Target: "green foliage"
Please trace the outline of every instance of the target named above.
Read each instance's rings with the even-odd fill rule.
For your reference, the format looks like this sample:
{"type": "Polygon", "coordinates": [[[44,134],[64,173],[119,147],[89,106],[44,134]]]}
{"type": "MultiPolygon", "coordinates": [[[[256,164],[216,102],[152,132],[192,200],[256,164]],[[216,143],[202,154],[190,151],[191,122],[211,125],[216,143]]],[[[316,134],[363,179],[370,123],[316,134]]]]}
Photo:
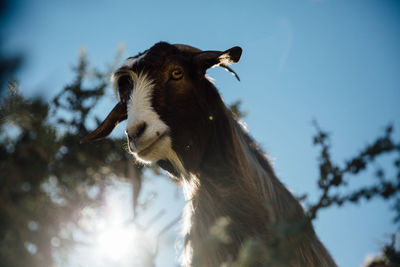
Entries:
{"type": "MultiPolygon", "coordinates": [[[[320,146],[319,165],[320,176],[317,183],[321,193],[319,199],[314,203],[307,203],[308,217],[312,220],[316,218],[319,211],[334,205],[342,206],[346,203],[359,203],[361,199],[369,201],[377,197],[381,197],[385,200],[395,200],[395,204],[392,207],[395,214],[394,223],[400,223],[400,142],[393,139],[393,126],[388,126],[383,135],[377,138],[369,145],[362,149],[359,153],[347,160],[343,166],[332,161],[330,150],[331,146],[328,133],[322,130],[315,124],[318,133],[314,137],[314,145],[320,146]],[[388,155],[392,161],[392,171],[388,168],[384,169],[378,164],[375,171],[375,183],[361,186],[347,193],[345,189],[349,186],[351,179],[367,171],[375,162],[388,155]],[[385,174],[390,171],[394,177],[389,177],[385,174]]],[[[394,233],[392,244],[388,244],[383,247],[382,254],[366,266],[370,267],[396,267],[400,266],[400,253],[399,249],[395,247],[394,233]]],[[[306,197],[305,195],[301,201],[305,201],[306,197]]]]}
{"type": "Polygon", "coordinates": [[[366,267],[399,267],[400,265],[400,252],[395,246],[395,234],[394,236],[393,234],[391,243],[384,246],[381,255],[375,258],[375,259],[368,263],[366,267]]]}
{"type": "Polygon", "coordinates": [[[96,144],[79,144],[80,138],[88,133],[86,126],[91,109],[96,106],[108,84],[109,72],[96,72],[90,88],[83,88],[89,73],[87,62],[83,55],[75,71],[77,79],[71,84],[66,86],[49,105],[40,99],[26,99],[19,92],[15,83],[11,84],[8,94],[2,99],[0,109],[0,266],[53,266],[54,260],[62,258],[75,243],[71,230],[80,227],[81,207],[98,205],[102,200],[105,187],[112,177],[140,177],[140,169],[132,170],[133,165],[125,151],[121,149],[124,145],[124,139],[107,139],[96,144]],[[95,187],[99,193],[95,195],[88,192],[95,187]]]}
{"type": "MultiPolygon", "coordinates": [[[[0,266],[55,266],[57,261],[62,261],[76,243],[72,231],[80,227],[81,208],[99,205],[103,200],[105,187],[115,178],[127,178],[134,186],[134,199],[136,204],[140,192],[142,177],[142,167],[135,167],[128,153],[124,150],[125,140],[108,138],[99,142],[81,145],[79,140],[89,132],[87,125],[93,118],[92,112],[102,99],[108,84],[111,69],[104,71],[90,69],[86,57],[82,55],[75,70],[75,79],[62,90],[49,104],[40,99],[27,99],[21,95],[15,82],[9,83],[9,93],[2,98],[0,105],[0,266]],[[88,192],[95,187],[98,193],[94,195],[88,192]]],[[[331,161],[329,135],[319,128],[313,142],[321,148],[319,163],[320,176],[318,183],[321,193],[320,199],[314,204],[308,203],[308,214],[310,219],[314,219],[319,211],[332,205],[342,205],[349,202],[357,202],[361,199],[369,200],[379,196],[385,199],[397,199],[397,203],[394,207],[396,214],[396,222],[400,222],[400,144],[392,139],[393,127],[388,127],[384,134],[341,166],[331,161]],[[387,171],[379,167],[376,171],[376,184],[361,187],[347,194],[342,190],[350,181],[350,177],[358,175],[379,158],[386,154],[395,155],[393,165],[397,176],[389,179],[385,175],[387,171]]],[[[274,226],[270,244],[263,244],[258,240],[246,240],[236,262],[230,262],[234,266],[253,266],[267,257],[271,262],[275,258],[283,258],[275,255],[286,245],[282,241],[289,237],[300,236],[306,229],[307,224],[290,222],[274,226]]],[[[229,218],[223,218],[213,229],[207,244],[208,250],[220,243],[229,244],[231,236],[224,230],[229,224],[229,218]]],[[[397,262],[399,253],[393,245],[384,247],[385,261],[397,262]]],[[[247,115],[241,109],[241,100],[229,105],[233,113],[240,119],[247,115]]]]}
{"type": "MultiPolygon", "coordinates": [[[[308,204],[308,214],[311,220],[317,217],[317,213],[320,209],[328,207],[335,204],[339,206],[349,202],[358,203],[361,199],[370,200],[376,197],[381,197],[386,200],[393,199],[397,199],[397,204],[399,204],[400,198],[400,142],[396,142],[393,138],[393,126],[387,127],[385,133],[363,149],[358,154],[347,160],[343,166],[332,161],[330,151],[330,147],[329,134],[323,131],[316,125],[317,133],[314,139],[314,145],[320,146],[319,164],[320,176],[318,180],[318,185],[321,191],[321,195],[316,204],[308,204]],[[386,177],[386,171],[381,167],[377,167],[375,174],[375,184],[362,186],[351,192],[345,193],[345,187],[349,185],[351,177],[355,177],[368,169],[369,166],[385,155],[392,155],[393,165],[393,173],[395,173],[395,177],[386,177]],[[341,188],[340,192],[332,193],[334,188],[341,188]]],[[[399,205],[395,205],[394,210],[396,213],[395,222],[400,222],[400,210],[399,205]]]]}

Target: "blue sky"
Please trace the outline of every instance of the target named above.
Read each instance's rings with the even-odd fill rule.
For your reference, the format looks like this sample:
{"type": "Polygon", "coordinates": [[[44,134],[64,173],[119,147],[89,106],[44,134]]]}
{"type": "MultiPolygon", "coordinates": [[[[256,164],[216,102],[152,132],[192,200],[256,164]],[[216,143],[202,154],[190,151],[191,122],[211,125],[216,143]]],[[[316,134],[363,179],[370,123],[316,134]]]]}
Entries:
{"type": "MultiPolygon", "coordinates": [[[[92,65],[101,67],[113,60],[118,46],[125,43],[125,57],[135,55],[161,40],[173,43],[186,43],[203,49],[224,50],[239,44],[244,50],[241,61],[234,67],[241,79],[240,83],[222,69],[209,70],[227,103],[240,98],[248,115],[245,120],[251,133],[272,157],[278,176],[296,194],[309,193],[311,198],[317,197],[316,182],[318,175],[316,159],[318,152],[311,142],[315,130],[312,125],[314,118],[326,130],[332,134],[332,157],[342,163],[381,133],[386,125],[393,123],[396,129],[395,136],[400,138],[400,5],[398,1],[372,0],[230,1],[226,0],[210,1],[60,1],[18,1],[9,17],[7,33],[3,45],[8,52],[24,52],[26,62],[18,74],[22,90],[26,95],[42,95],[48,97],[56,94],[73,76],[71,69],[82,46],[86,47],[92,65]]],[[[377,200],[359,206],[349,205],[339,209],[334,207],[321,212],[314,224],[317,232],[341,267],[360,266],[367,254],[378,252],[386,234],[395,231],[388,203],[377,200]]],[[[355,185],[371,182],[368,174],[355,179],[355,185]]],[[[123,134],[123,127],[119,127],[116,134],[123,134]]],[[[174,208],[178,211],[183,203],[179,202],[174,208]]],[[[112,101],[112,89],[107,93],[112,101]]]]}

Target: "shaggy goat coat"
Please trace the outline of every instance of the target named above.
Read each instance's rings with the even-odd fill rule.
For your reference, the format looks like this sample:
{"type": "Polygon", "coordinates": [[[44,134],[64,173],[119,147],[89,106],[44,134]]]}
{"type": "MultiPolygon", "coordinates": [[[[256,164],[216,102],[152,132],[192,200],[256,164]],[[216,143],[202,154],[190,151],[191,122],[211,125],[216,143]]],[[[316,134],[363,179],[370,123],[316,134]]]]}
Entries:
{"type": "Polygon", "coordinates": [[[129,148],[137,160],[144,162],[155,162],[168,171],[183,188],[187,203],[184,213],[185,248],[181,263],[185,266],[219,266],[223,265],[254,266],[330,267],[336,265],[331,257],[316,235],[311,224],[299,203],[277,178],[265,154],[234,117],[232,113],[225,105],[216,88],[205,76],[206,69],[218,65],[234,73],[226,64],[239,62],[242,50],[238,46],[225,51],[203,51],[189,46],[158,43],[144,53],[130,59],[116,72],[115,81],[121,100],[101,125],[83,140],[88,141],[102,138],[108,135],[119,121],[128,119],[127,132],[129,148]]]}

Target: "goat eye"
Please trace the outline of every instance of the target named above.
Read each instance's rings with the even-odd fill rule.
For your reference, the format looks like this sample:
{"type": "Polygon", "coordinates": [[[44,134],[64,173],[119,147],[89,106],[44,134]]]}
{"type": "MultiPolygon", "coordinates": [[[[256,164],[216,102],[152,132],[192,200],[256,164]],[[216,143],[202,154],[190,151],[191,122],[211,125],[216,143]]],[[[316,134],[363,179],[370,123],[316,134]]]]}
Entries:
{"type": "Polygon", "coordinates": [[[171,78],[175,80],[178,80],[182,78],[183,76],[183,71],[180,69],[174,69],[171,73],[171,78]]]}

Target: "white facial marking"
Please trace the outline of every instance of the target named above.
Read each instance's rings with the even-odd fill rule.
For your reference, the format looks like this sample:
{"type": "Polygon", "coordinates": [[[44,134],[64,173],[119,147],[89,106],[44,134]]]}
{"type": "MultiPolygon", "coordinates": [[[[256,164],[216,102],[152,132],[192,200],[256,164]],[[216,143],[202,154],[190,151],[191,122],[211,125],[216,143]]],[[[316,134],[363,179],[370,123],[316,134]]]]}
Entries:
{"type": "Polygon", "coordinates": [[[146,127],[142,135],[136,141],[134,145],[134,153],[140,158],[146,161],[152,161],[154,157],[151,152],[156,151],[159,144],[157,144],[157,147],[152,148],[153,143],[157,141],[160,137],[165,139],[165,135],[169,130],[168,126],[162,121],[154,110],[151,104],[151,97],[154,86],[153,81],[149,78],[147,74],[141,73],[133,81],[134,87],[127,105],[127,110],[128,114],[126,131],[129,133],[133,133],[138,124],[145,123],[146,127]],[[139,154],[143,151],[143,155],[139,154]]]}
{"type": "Polygon", "coordinates": [[[172,147],[171,140],[169,133],[170,129],[160,118],[152,106],[151,100],[154,84],[145,72],[138,75],[130,75],[135,78],[133,83],[134,87],[127,105],[127,112],[128,114],[126,132],[129,134],[133,133],[137,127],[137,125],[144,122],[146,127],[142,135],[133,143],[129,145],[134,147],[133,155],[140,161],[145,164],[164,159],[168,159],[179,172],[185,173],[181,162],[172,147]]]}

